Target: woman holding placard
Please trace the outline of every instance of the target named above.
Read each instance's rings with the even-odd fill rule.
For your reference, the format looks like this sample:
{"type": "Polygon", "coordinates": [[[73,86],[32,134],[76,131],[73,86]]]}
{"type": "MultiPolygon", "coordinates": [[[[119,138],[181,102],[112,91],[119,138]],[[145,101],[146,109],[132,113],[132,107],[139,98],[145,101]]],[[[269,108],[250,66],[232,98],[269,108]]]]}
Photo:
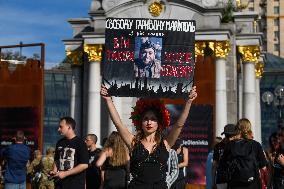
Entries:
{"type": "Polygon", "coordinates": [[[129,185],[129,189],[145,189],[149,188],[154,189],[167,189],[166,179],[167,163],[170,148],[174,145],[183,127],[188,116],[191,105],[197,96],[196,87],[194,86],[190,92],[185,102],[184,108],[176,123],[173,125],[169,135],[164,138],[162,136],[162,130],[169,126],[170,122],[170,117],[169,112],[163,103],[158,99],[141,99],[137,101],[131,116],[132,121],[136,129],[136,135],[131,134],[125,125],[123,124],[111,98],[106,87],[102,84],[101,91],[101,95],[106,102],[110,116],[120,135],[126,144],[130,152],[130,172],[133,177],[129,185]]]}

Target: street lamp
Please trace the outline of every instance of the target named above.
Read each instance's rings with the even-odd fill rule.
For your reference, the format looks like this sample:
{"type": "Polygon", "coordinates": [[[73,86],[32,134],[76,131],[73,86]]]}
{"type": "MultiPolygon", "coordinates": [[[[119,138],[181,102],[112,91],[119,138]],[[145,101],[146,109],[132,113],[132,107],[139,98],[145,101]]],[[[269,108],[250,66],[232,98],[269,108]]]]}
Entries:
{"type": "Polygon", "coordinates": [[[273,102],[275,103],[273,104],[278,110],[278,121],[277,119],[278,126],[279,128],[283,126],[282,113],[282,109],[284,106],[284,87],[282,85],[278,85],[275,89],[274,91],[274,95],[269,91],[264,92],[262,95],[262,100],[265,104],[269,105],[273,102]]]}

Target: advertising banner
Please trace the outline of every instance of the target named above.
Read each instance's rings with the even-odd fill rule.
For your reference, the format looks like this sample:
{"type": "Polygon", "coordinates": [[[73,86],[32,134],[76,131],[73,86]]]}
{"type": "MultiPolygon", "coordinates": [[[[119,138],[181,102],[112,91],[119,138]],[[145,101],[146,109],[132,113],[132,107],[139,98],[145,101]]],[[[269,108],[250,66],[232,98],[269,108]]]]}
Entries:
{"type": "Polygon", "coordinates": [[[0,139],[0,148],[13,144],[15,141],[16,132],[19,130],[23,131],[26,137],[25,144],[29,146],[33,150],[31,151],[38,149],[38,140],[40,136],[39,129],[39,119],[39,109],[34,107],[15,107],[13,108],[0,108],[0,134],[1,132],[0,139]]]}
{"type": "MultiPolygon", "coordinates": [[[[191,108],[189,116],[181,133],[180,137],[183,141],[183,146],[188,147],[188,156],[189,162],[186,171],[187,183],[192,184],[205,185],[206,179],[205,181],[206,163],[207,157],[210,150],[210,144],[212,144],[213,122],[213,106],[209,105],[197,105],[193,104],[191,108]]],[[[167,107],[169,109],[171,116],[171,125],[175,123],[182,111],[183,107],[182,105],[168,104],[167,107]]]]}

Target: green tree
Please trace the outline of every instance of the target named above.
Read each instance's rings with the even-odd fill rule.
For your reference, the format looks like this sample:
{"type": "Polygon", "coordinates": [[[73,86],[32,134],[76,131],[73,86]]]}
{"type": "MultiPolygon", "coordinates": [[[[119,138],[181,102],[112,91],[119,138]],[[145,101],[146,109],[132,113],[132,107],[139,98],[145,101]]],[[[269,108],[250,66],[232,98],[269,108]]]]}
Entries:
{"type": "Polygon", "coordinates": [[[19,51],[14,51],[16,52],[10,51],[4,51],[6,52],[1,52],[1,59],[8,60],[17,60],[22,61],[27,59],[27,57],[22,55],[21,54],[19,51]]]}
{"type": "Polygon", "coordinates": [[[227,23],[231,21],[233,21],[233,13],[236,9],[236,8],[233,2],[231,1],[233,0],[229,0],[226,6],[223,8],[222,13],[222,17],[221,22],[223,23],[227,23]]]}

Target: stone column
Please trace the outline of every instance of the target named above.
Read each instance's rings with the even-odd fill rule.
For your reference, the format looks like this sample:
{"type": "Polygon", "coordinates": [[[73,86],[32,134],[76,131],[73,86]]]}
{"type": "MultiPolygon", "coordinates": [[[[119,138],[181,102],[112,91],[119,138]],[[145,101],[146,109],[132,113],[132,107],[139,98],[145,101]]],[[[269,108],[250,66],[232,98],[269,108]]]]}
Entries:
{"type": "Polygon", "coordinates": [[[216,87],[215,85],[216,93],[216,114],[215,118],[216,132],[216,136],[220,136],[223,131],[224,126],[227,124],[227,97],[226,76],[226,58],[230,49],[230,45],[228,41],[217,41],[215,45],[215,52],[216,60],[215,64],[216,78],[216,87]]]}
{"type": "Polygon", "coordinates": [[[256,93],[255,66],[255,62],[258,60],[259,56],[259,46],[239,46],[238,48],[240,53],[242,54],[243,68],[243,118],[246,118],[250,120],[252,127],[252,131],[255,136],[256,133],[256,111],[255,113],[256,105],[256,93]]]}
{"type": "Polygon", "coordinates": [[[101,98],[100,94],[101,78],[101,73],[100,66],[102,59],[102,52],[103,46],[98,44],[94,45],[84,45],[84,51],[88,54],[89,66],[89,76],[88,97],[87,118],[87,130],[86,128],[87,133],[92,133],[97,135],[98,139],[98,144],[100,144],[101,140],[101,98]]]}
{"type": "Polygon", "coordinates": [[[238,89],[238,111],[239,109],[237,117],[240,118],[242,117],[243,113],[243,73],[238,73],[238,87],[237,85],[238,89]]]}
{"type": "Polygon", "coordinates": [[[264,67],[263,63],[257,61],[255,70],[256,80],[256,112],[256,119],[254,139],[259,142],[261,143],[262,142],[261,135],[261,109],[260,100],[261,102],[260,93],[260,80],[262,76],[264,67]]]}
{"type": "Polygon", "coordinates": [[[75,50],[73,51],[66,51],[66,55],[71,61],[72,76],[71,87],[71,93],[70,112],[70,116],[74,118],[77,124],[75,131],[78,136],[81,136],[82,126],[82,72],[83,56],[83,52],[80,50],[75,50]]]}

